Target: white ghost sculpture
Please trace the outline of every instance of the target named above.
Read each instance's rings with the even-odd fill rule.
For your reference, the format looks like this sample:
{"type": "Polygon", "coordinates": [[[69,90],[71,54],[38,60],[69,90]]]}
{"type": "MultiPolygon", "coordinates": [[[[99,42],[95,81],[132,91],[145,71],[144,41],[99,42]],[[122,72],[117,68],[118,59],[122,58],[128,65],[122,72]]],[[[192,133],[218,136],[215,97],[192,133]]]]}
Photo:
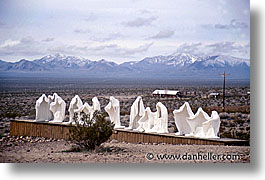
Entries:
{"type": "Polygon", "coordinates": [[[134,102],[131,107],[130,114],[130,118],[129,127],[125,128],[128,129],[137,129],[139,127],[139,123],[138,122],[143,115],[144,115],[145,111],[145,110],[142,98],[141,96],[138,96],[134,102]]]}
{"type": "Polygon", "coordinates": [[[93,105],[91,107],[87,102],[79,108],[74,110],[75,113],[78,113],[78,118],[80,122],[81,120],[81,118],[80,113],[83,112],[88,115],[89,115],[89,119],[92,120],[94,115],[95,110],[96,111],[100,111],[100,104],[97,98],[98,97],[94,97],[93,99],[92,97],[92,101],[93,105]]]}
{"type": "MultiPolygon", "coordinates": [[[[53,96],[49,95],[48,94],[49,108],[49,112],[48,121],[54,120],[53,119],[53,114],[51,110],[50,109],[50,104],[53,102],[54,98],[54,94],[53,96]]],[[[55,92],[55,94],[56,94],[56,93],[55,92]]]]}
{"type": "Polygon", "coordinates": [[[157,112],[156,110],[156,116],[154,120],[154,128],[153,126],[152,131],[154,131],[158,133],[168,133],[168,112],[166,106],[165,106],[160,102],[159,101],[156,105],[157,112]]]}
{"type": "Polygon", "coordinates": [[[40,121],[47,121],[51,120],[52,116],[52,112],[50,111],[50,107],[51,99],[47,98],[48,97],[44,94],[42,94],[42,95],[36,102],[36,107],[35,105],[36,113],[36,117],[35,122],[40,121]]]}
{"type": "Polygon", "coordinates": [[[115,126],[114,125],[114,129],[123,128],[125,127],[123,126],[121,126],[120,121],[120,106],[119,101],[112,96],[110,96],[110,101],[104,109],[105,109],[105,110],[108,114],[110,118],[111,122],[113,122],[115,126]]]}
{"type": "Polygon", "coordinates": [[[83,104],[83,103],[79,96],[78,95],[74,95],[76,96],[71,100],[70,105],[68,110],[69,112],[69,123],[73,122],[73,118],[74,116],[75,110],[82,108],[83,104]]]}
{"type": "Polygon", "coordinates": [[[75,110],[75,112],[79,112],[77,113],[84,112],[85,114],[89,114],[89,116],[92,110],[93,112],[93,107],[91,106],[86,102],[87,103],[83,104],[83,106],[78,109],[75,110]]]}
{"type": "Polygon", "coordinates": [[[187,118],[187,121],[191,129],[191,133],[190,134],[186,134],[186,136],[192,136],[199,137],[203,137],[203,131],[202,127],[204,122],[208,121],[210,119],[209,115],[205,112],[204,112],[202,108],[200,107],[194,116],[193,116],[189,118],[187,118]]]}
{"type": "Polygon", "coordinates": [[[59,96],[55,93],[54,94],[54,103],[53,101],[50,105],[50,110],[52,111],[54,119],[50,122],[63,122],[64,118],[65,118],[65,114],[66,104],[64,100],[59,96]]]}
{"type": "Polygon", "coordinates": [[[177,110],[175,110],[173,111],[175,123],[178,130],[179,131],[175,134],[177,135],[191,134],[191,130],[190,126],[187,121],[187,118],[194,116],[194,113],[192,111],[188,102],[186,102],[177,110]]]}
{"type": "Polygon", "coordinates": [[[94,107],[90,106],[87,102],[83,104],[79,109],[75,109],[74,112],[77,113],[78,113],[78,122],[82,124],[84,122],[80,119],[82,118],[80,113],[83,112],[88,115],[89,115],[89,117],[90,121],[93,117],[93,111],[94,113],[93,108],[94,107]]]}
{"type": "Polygon", "coordinates": [[[221,120],[220,122],[220,118],[217,112],[216,111],[212,111],[211,117],[207,121],[202,124],[202,126],[204,137],[209,138],[220,138],[217,135],[219,131],[221,120]]]}
{"type": "Polygon", "coordinates": [[[151,129],[154,127],[154,120],[156,117],[156,112],[152,112],[150,108],[151,107],[147,107],[144,112],[144,115],[140,118],[138,122],[139,126],[136,130],[142,132],[155,132],[151,129]]]}
{"type": "MultiPolygon", "coordinates": [[[[92,99],[92,103],[93,109],[95,111],[101,111],[100,104],[100,103],[97,97],[93,97],[92,99]]],[[[95,112],[93,112],[93,113],[94,113],[95,112]]]]}

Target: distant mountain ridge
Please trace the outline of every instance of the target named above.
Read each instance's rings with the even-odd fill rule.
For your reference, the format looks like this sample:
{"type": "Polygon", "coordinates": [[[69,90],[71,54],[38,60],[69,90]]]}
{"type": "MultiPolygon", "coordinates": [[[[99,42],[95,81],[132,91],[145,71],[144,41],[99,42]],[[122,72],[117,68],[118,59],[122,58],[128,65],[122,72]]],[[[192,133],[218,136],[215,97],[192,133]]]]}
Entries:
{"type": "Polygon", "coordinates": [[[185,53],[181,53],[177,54],[173,54],[166,56],[161,56],[147,57],[139,61],[131,61],[120,64],[102,59],[98,61],[93,61],[85,58],[72,56],[67,56],[59,54],[45,56],[41,58],[30,61],[24,59],[13,63],[0,60],[0,70],[1,74],[6,73],[31,73],[34,77],[34,74],[43,74],[47,73],[56,75],[69,76],[73,75],[78,76],[124,77],[144,77],[155,78],[159,77],[183,79],[184,78],[195,78],[193,77],[208,78],[217,77],[219,73],[226,71],[231,73],[233,78],[246,79],[250,79],[250,61],[251,60],[222,55],[210,56],[198,56],[185,53]]]}

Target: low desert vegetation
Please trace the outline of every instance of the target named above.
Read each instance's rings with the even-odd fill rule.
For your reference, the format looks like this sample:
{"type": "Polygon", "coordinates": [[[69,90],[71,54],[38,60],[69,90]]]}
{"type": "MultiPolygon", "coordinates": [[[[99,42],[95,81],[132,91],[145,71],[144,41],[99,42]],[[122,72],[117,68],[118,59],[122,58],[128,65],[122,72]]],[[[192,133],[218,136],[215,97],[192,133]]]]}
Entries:
{"type": "Polygon", "coordinates": [[[109,139],[112,134],[114,124],[109,121],[105,120],[106,115],[105,113],[101,113],[97,111],[96,111],[91,119],[89,115],[88,115],[83,112],[79,114],[75,113],[74,116],[74,123],[69,125],[71,126],[70,131],[69,129],[70,140],[78,146],[80,150],[93,150],[98,147],[109,139]]]}

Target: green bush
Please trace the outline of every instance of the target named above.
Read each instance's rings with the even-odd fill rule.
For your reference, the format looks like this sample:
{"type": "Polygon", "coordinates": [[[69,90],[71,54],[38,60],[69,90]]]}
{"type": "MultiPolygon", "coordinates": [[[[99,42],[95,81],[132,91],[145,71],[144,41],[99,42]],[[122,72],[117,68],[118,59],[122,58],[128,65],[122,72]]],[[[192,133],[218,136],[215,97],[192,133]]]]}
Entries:
{"type": "Polygon", "coordinates": [[[86,114],[82,112],[80,114],[81,122],[78,122],[78,115],[76,112],[74,115],[74,120],[75,124],[70,124],[71,128],[69,130],[70,140],[79,146],[81,149],[92,150],[101,145],[102,143],[107,141],[112,134],[114,124],[109,121],[104,120],[106,116],[104,113],[100,113],[96,111],[93,116],[91,120],[90,119],[89,115],[86,114]]]}

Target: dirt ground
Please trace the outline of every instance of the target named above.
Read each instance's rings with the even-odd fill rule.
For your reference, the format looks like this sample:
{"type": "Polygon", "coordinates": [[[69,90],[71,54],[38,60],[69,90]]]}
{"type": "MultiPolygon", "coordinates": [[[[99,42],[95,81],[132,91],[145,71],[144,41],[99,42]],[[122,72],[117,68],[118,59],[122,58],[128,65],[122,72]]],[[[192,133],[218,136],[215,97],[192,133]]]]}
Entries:
{"type": "Polygon", "coordinates": [[[65,140],[57,140],[41,138],[21,137],[5,137],[0,140],[0,162],[15,163],[44,163],[48,162],[57,163],[203,163],[212,162],[237,163],[239,162],[250,163],[250,146],[224,146],[202,145],[181,145],[159,144],[142,144],[120,143],[115,140],[105,143],[98,149],[90,152],[90,151],[75,152],[74,149],[75,145],[65,140]],[[162,161],[161,158],[165,158],[162,161]]]}

